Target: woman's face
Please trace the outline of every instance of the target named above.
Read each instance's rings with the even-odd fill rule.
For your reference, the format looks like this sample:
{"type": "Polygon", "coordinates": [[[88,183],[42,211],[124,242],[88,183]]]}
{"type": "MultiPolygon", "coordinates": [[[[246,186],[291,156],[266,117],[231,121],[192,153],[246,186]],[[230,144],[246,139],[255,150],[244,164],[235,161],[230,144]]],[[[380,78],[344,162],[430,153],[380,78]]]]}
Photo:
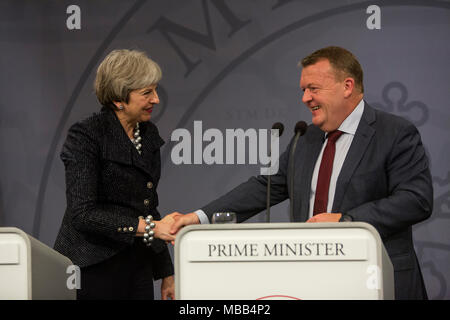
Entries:
{"type": "Polygon", "coordinates": [[[145,122],[150,120],[154,105],[160,102],[157,92],[157,84],[152,85],[141,89],[137,89],[130,92],[129,97],[129,103],[121,103],[125,107],[122,111],[123,115],[131,122],[145,122]]]}

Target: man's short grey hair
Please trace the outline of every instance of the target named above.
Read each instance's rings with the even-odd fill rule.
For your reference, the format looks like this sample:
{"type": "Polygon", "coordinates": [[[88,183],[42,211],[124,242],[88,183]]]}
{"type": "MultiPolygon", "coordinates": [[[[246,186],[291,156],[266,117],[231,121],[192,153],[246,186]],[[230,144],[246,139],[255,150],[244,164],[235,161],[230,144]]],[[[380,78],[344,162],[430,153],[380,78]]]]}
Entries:
{"type": "Polygon", "coordinates": [[[158,64],[151,59],[143,52],[135,50],[120,49],[110,52],[101,63],[98,68],[94,85],[96,94],[99,101],[102,105],[115,109],[116,107],[112,102],[129,102],[129,95],[132,90],[141,89],[158,83],[162,76],[162,71],[158,64]]]}

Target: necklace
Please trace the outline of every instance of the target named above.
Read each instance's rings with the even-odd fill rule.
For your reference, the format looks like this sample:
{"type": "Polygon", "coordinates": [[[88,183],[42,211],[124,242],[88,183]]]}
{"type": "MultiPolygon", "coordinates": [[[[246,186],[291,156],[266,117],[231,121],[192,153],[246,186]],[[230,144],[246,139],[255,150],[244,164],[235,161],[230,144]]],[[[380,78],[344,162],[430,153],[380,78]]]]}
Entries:
{"type": "Polygon", "coordinates": [[[136,127],[133,130],[133,138],[131,138],[131,142],[132,142],[140,155],[142,152],[140,149],[142,148],[142,144],[140,143],[142,139],[140,135],[139,124],[140,123],[136,123],[136,127]]]}

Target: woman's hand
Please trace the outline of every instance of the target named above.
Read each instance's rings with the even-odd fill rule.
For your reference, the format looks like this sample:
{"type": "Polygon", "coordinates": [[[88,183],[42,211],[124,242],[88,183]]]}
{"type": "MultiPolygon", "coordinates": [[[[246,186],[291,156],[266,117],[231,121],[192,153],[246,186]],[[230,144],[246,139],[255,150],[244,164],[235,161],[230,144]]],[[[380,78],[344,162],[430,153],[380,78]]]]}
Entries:
{"type": "MultiPolygon", "coordinates": [[[[159,238],[166,241],[173,241],[175,238],[175,236],[169,233],[170,229],[175,221],[175,219],[183,215],[177,212],[175,212],[165,216],[162,220],[158,221],[153,221],[155,224],[155,228],[153,228],[155,238],[159,238]]],[[[135,236],[141,237],[144,235],[145,231],[146,224],[145,219],[139,219],[138,229],[135,236]]]]}
{"type": "Polygon", "coordinates": [[[181,215],[182,214],[176,213],[171,213],[173,214],[166,215],[162,220],[158,221],[154,221],[155,223],[155,228],[153,229],[155,234],[155,238],[158,238],[167,241],[174,241],[175,237],[175,236],[170,233],[171,228],[177,217],[181,215]]]}
{"type": "Polygon", "coordinates": [[[163,278],[161,286],[161,296],[162,300],[168,300],[169,298],[173,300],[175,300],[175,293],[174,276],[168,276],[170,277],[163,278]]]}

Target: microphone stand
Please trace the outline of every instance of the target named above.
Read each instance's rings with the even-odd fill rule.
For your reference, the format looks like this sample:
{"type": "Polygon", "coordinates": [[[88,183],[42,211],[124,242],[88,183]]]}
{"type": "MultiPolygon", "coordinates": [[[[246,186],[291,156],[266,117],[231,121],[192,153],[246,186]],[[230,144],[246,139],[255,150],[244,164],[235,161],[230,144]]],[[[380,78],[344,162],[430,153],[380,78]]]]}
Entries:
{"type": "Polygon", "coordinates": [[[290,152],[288,167],[288,172],[290,172],[289,185],[290,195],[289,193],[290,201],[290,222],[294,222],[294,205],[293,207],[294,199],[294,185],[295,167],[294,163],[295,153],[296,148],[299,137],[305,133],[307,129],[307,124],[303,121],[298,121],[295,127],[295,135],[292,146],[290,152]]]}

